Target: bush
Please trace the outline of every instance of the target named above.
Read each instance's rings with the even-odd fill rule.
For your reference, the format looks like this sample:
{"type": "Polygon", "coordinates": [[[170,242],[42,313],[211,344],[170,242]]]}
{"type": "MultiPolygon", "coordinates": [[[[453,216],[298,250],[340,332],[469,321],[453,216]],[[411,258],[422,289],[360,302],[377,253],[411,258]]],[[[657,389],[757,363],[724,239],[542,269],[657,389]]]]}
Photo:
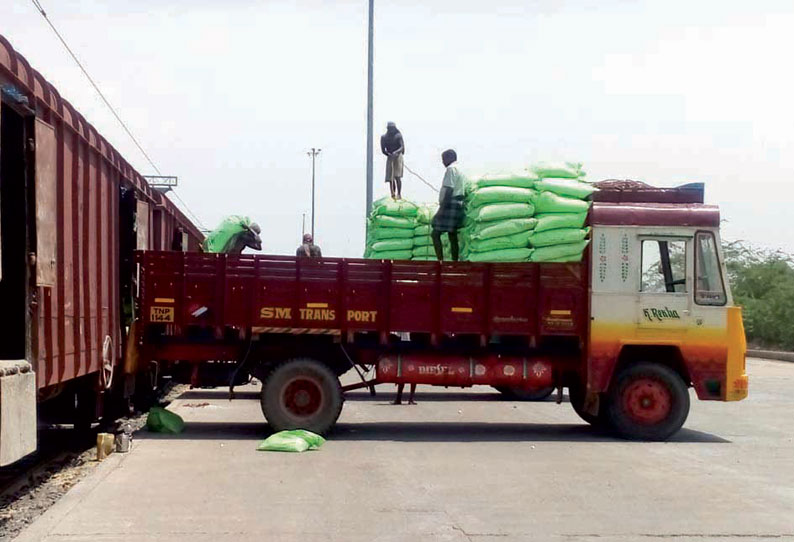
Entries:
{"type": "Polygon", "coordinates": [[[744,323],[748,342],[756,346],[789,350],[794,350],[794,258],[789,254],[759,250],[748,246],[741,242],[734,242],[724,246],[727,269],[735,304],[743,306],[744,323]]]}

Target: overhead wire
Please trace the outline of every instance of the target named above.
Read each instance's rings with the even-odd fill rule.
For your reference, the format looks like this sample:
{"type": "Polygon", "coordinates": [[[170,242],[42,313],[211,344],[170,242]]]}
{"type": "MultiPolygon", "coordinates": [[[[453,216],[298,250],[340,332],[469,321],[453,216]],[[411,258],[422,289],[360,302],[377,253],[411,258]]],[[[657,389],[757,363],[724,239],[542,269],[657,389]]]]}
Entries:
{"type": "MultiPolygon", "coordinates": [[[[83,65],[77,56],[67,43],[64,38],[49,18],[40,1],[41,0],[31,0],[32,4],[41,15],[90,83],[101,99],[111,112],[126,133],[150,165],[158,175],[162,175],[160,170],[120,116],[83,65]]],[[[205,230],[207,229],[177,193],[172,191],[173,193],[182,204],[189,215],[205,230]]]]}

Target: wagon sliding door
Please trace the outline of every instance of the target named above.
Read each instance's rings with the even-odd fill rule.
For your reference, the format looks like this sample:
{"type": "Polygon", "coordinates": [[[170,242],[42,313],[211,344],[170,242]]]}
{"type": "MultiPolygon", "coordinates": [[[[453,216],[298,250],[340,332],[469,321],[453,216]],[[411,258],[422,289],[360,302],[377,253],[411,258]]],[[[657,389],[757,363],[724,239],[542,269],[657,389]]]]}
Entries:
{"type": "Polygon", "coordinates": [[[53,127],[37,118],[35,124],[35,198],[36,228],[36,285],[42,287],[55,287],[57,273],[56,247],[57,239],[57,220],[56,169],[57,163],[55,131],[53,127]]]}

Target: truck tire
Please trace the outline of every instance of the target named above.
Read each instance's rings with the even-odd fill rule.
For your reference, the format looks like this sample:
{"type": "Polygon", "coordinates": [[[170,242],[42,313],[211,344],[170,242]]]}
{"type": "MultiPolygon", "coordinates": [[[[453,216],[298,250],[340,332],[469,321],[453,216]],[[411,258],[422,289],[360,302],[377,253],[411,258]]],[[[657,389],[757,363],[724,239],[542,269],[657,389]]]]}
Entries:
{"type": "Polygon", "coordinates": [[[336,422],[340,414],[342,406],[342,393],[339,381],[333,371],[325,365],[312,359],[301,358],[287,361],[275,368],[263,382],[261,396],[261,407],[264,415],[273,430],[278,431],[293,429],[304,429],[320,434],[326,434],[336,422]]]}
{"type": "Polygon", "coordinates": [[[542,401],[549,397],[553,393],[555,388],[551,387],[538,389],[526,389],[515,387],[495,386],[493,387],[508,399],[524,401],[542,401]]]}
{"type": "Polygon", "coordinates": [[[599,413],[595,415],[589,413],[584,410],[584,403],[585,395],[580,385],[574,385],[569,387],[569,400],[575,412],[582,420],[595,427],[602,428],[606,425],[605,407],[602,400],[599,405],[599,413]]]}
{"type": "Polygon", "coordinates": [[[627,439],[659,441],[668,439],[682,427],[689,413],[690,401],[686,384],[676,372],[669,368],[659,364],[643,362],[624,368],[617,376],[609,392],[610,399],[607,408],[608,421],[612,429],[620,436],[627,439]]]}

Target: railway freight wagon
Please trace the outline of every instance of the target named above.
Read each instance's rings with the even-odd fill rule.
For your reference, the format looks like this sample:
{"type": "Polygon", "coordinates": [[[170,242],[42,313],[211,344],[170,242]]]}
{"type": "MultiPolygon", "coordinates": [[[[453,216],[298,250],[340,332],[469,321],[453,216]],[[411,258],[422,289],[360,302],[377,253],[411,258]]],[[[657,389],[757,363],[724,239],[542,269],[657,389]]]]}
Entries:
{"type": "Polygon", "coordinates": [[[226,381],[234,384],[251,375],[262,381],[261,409],[273,429],[305,428],[320,432],[330,430],[340,413],[345,390],[385,383],[464,387],[487,384],[498,389],[537,392],[554,386],[560,401],[566,387],[572,407],[586,422],[611,429],[626,438],[667,439],[682,426],[690,410],[690,387],[700,400],[739,401],[748,395],[748,380],[745,371],[745,340],[740,307],[733,306],[720,246],[718,208],[703,204],[703,185],[690,185],[673,189],[603,190],[597,192],[588,218],[593,237],[581,263],[456,263],[146,252],[140,253],[141,279],[138,301],[142,325],[138,335],[142,361],[194,363],[193,384],[200,385],[228,369],[226,381]],[[342,387],[337,377],[356,367],[362,376],[374,369],[376,378],[342,387]]]}
{"type": "Polygon", "coordinates": [[[8,464],[36,449],[37,413],[57,412],[62,422],[87,424],[100,415],[123,382],[121,364],[128,326],[133,318],[134,250],[198,250],[203,234],[162,194],[152,189],[121,155],[0,35],[0,259],[0,430],[0,465],[8,464]]]}

